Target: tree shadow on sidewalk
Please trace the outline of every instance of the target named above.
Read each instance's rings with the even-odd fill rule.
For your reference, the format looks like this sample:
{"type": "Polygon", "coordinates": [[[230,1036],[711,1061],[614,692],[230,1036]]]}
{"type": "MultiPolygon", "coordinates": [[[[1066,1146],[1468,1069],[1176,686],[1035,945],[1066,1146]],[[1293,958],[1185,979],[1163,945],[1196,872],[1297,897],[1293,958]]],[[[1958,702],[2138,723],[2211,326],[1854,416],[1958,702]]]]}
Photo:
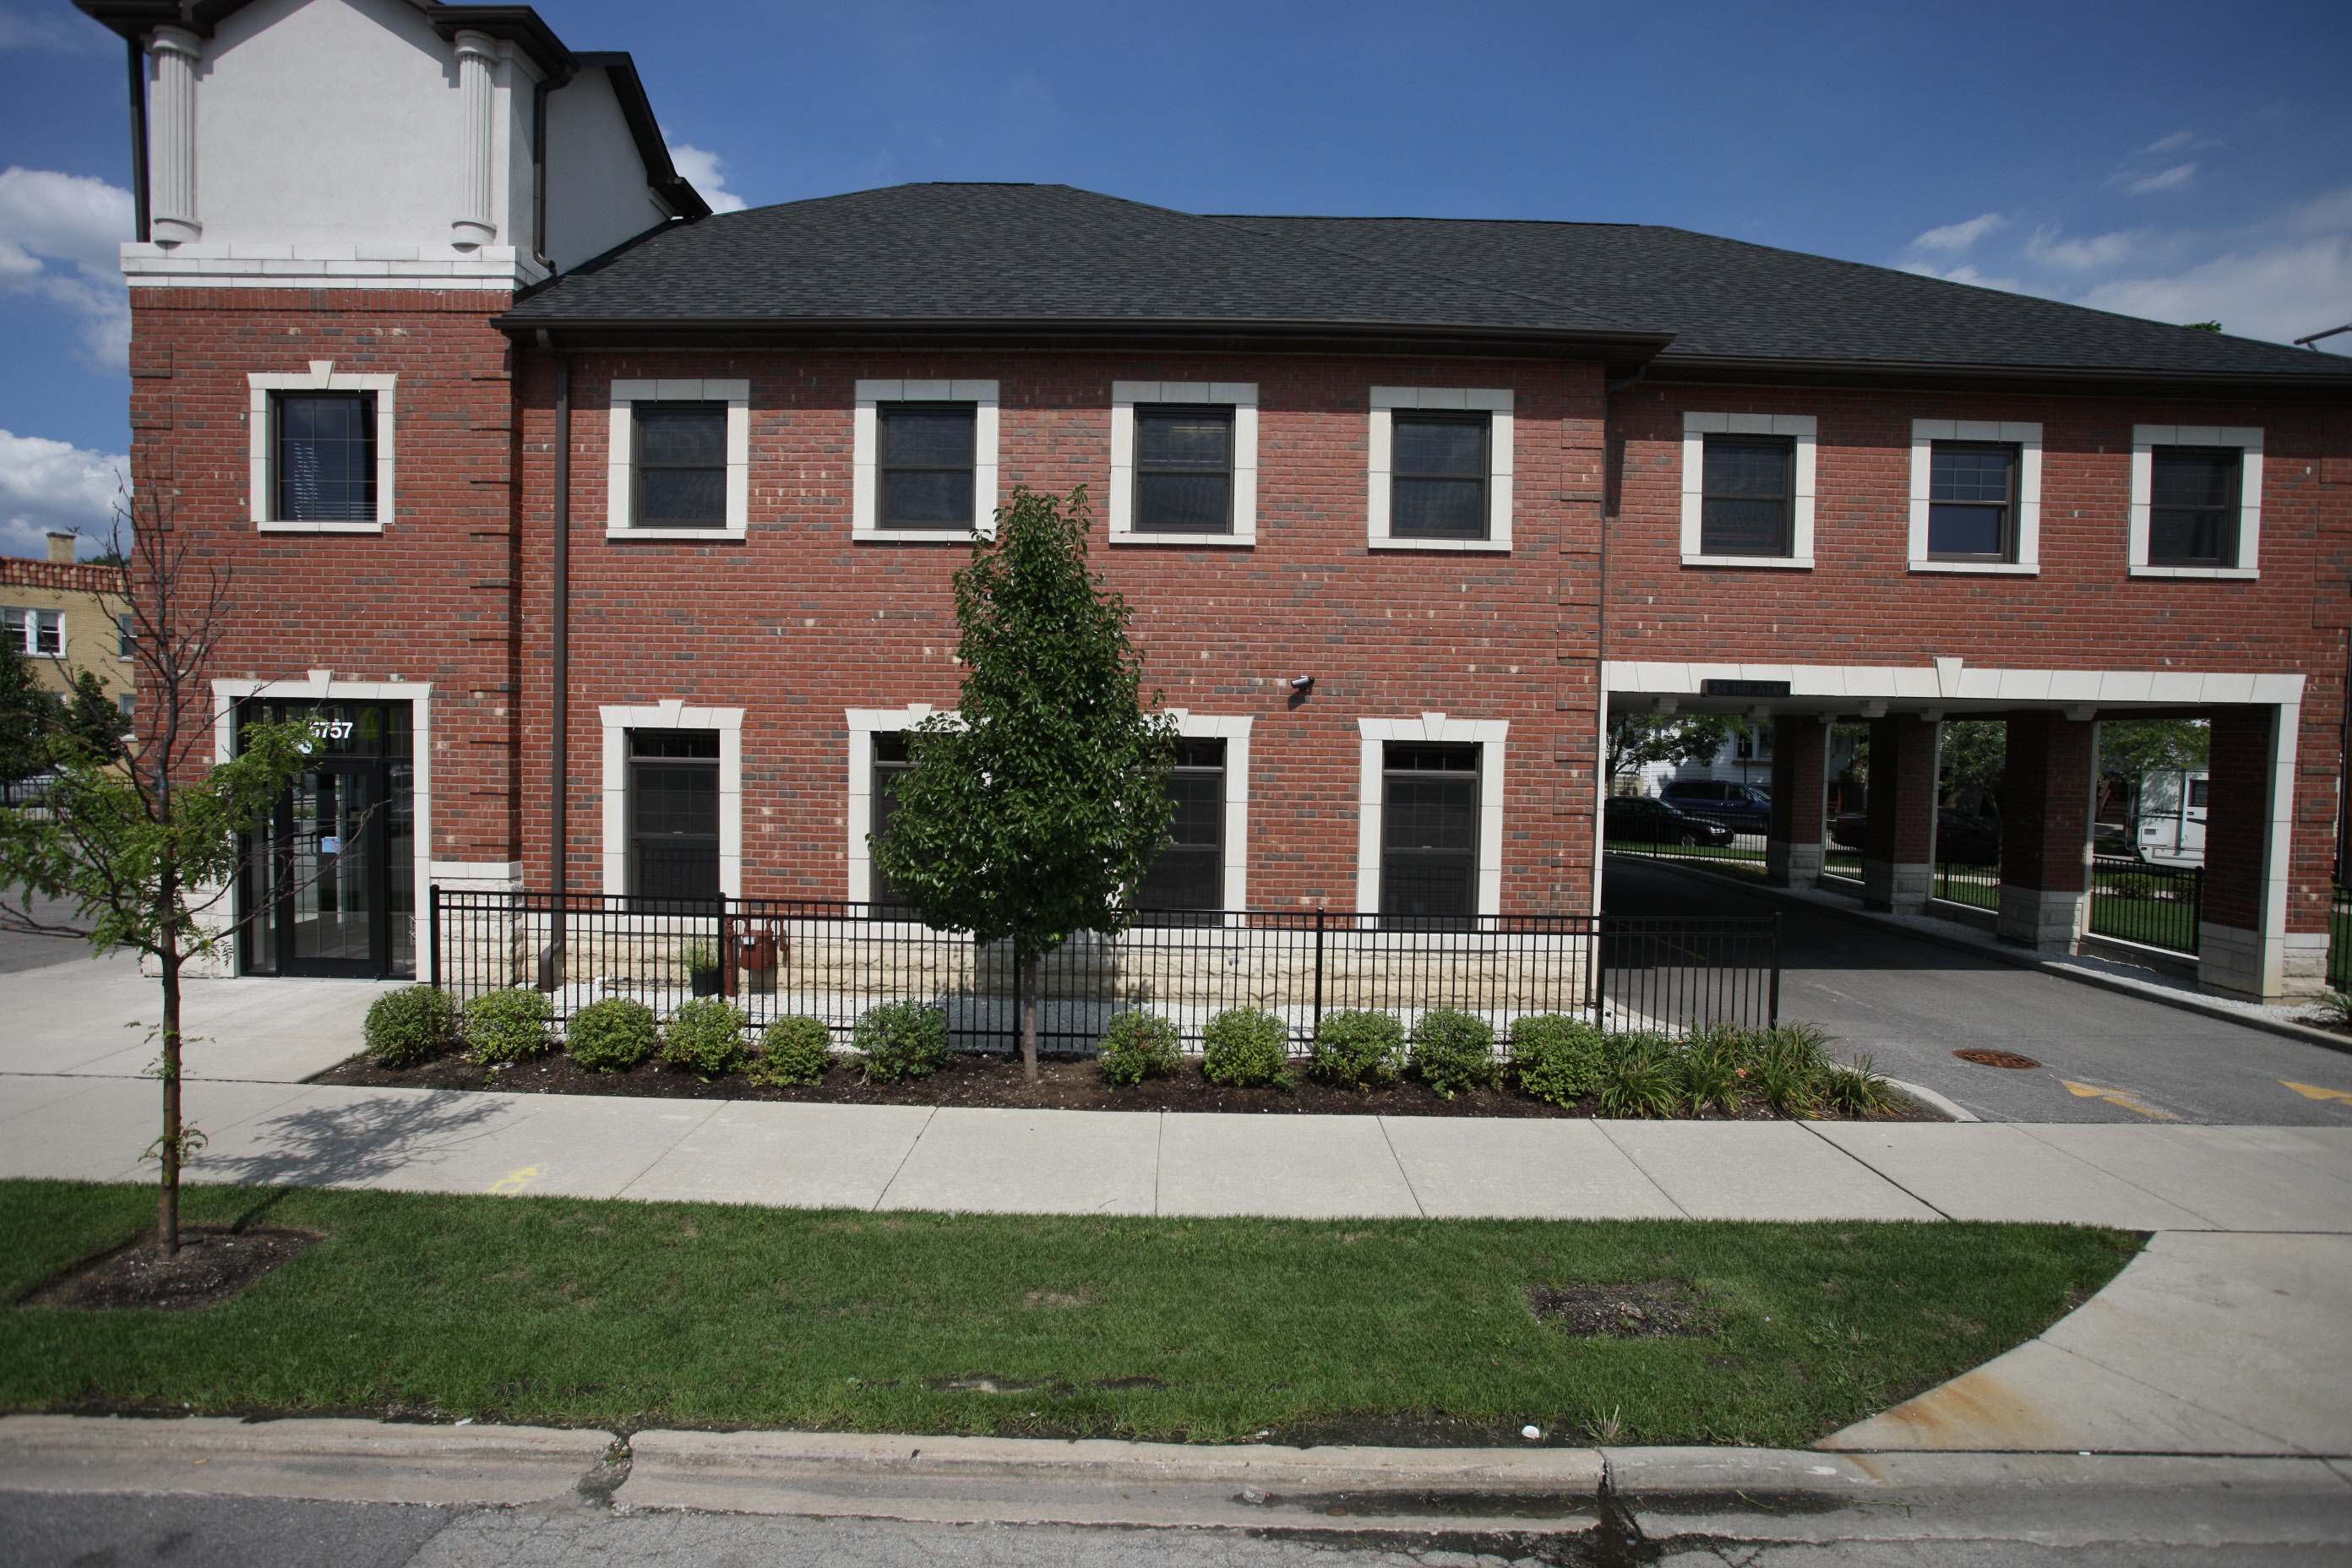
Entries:
{"type": "Polygon", "coordinates": [[[195,1179],[268,1186],[362,1186],[476,1142],[513,1113],[510,1107],[481,1096],[398,1096],[374,1098],[342,1105],[308,1107],[264,1121],[254,1138],[264,1146],[241,1155],[202,1156],[190,1166],[195,1179]]]}

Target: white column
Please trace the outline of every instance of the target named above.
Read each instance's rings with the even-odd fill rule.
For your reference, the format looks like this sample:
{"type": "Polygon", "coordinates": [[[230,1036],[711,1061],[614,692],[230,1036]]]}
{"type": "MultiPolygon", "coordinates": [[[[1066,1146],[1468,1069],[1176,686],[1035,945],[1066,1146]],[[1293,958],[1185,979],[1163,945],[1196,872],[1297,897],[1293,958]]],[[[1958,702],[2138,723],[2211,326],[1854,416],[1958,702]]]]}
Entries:
{"type": "Polygon", "coordinates": [[[148,50],[154,63],[149,106],[151,234],[154,242],[169,246],[200,237],[196,200],[194,74],[202,54],[202,41],[193,33],[179,27],[158,27],[150,37],[148,50]]]}
{"type": "Polygon", "coordinates": [[[466,140],[465,164],[461,174],[461,214],[452,221],[453,245],[468,248],[488,243],[497,237],[492,215],[492,182],[495,98],[493,75],[498,60],[497,41],[479,32],[461,31],[455,37],[466,140]]]}

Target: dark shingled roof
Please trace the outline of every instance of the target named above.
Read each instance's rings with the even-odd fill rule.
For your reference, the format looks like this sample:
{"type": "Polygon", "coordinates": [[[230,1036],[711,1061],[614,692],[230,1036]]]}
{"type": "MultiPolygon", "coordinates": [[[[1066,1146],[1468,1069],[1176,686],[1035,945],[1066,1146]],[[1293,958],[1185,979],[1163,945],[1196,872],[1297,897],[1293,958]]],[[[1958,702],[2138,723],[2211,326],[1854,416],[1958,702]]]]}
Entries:
{"type": "Polygon", "coordinates": [[[509,331],[760,332],[899,329],[1400,333],[1432,338],[1600,343],[1623,364],[1657,353],[1657,372],[1824,366],[2352,382],[2341,359],[1891,270],[1654,226],[1483,220],[1201,216],[1053,184],[911,184],[742,211],[666,226],[520,299],[504,320],[509,331]]]}

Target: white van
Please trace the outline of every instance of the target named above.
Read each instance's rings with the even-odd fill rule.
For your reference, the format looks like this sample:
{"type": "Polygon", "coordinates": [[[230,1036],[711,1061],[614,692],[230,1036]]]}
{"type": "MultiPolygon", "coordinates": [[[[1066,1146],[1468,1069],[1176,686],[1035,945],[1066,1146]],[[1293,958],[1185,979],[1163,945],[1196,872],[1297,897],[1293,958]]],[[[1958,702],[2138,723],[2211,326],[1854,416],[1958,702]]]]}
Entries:
{"type": "Polygon", "coordinates": [[[2141,775],[2137,841],[2142,858],[2156,863],[2202,866],[2205,856],[2205,832],[2210,779],[2208,770],[2154,770],[2141,775]]]}

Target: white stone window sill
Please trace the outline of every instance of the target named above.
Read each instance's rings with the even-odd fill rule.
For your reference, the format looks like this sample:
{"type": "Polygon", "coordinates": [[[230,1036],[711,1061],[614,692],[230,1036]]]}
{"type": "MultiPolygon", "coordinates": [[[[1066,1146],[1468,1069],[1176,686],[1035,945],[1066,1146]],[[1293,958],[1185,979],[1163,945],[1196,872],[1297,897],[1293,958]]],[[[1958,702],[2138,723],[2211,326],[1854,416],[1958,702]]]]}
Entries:
{"type": "Polygon", "coordinates": [[[1692,554],[1682,555],[1682,564],[1685,566],[1752,568],[1780,570],[1813,570],[1814,563],[1811,556],[1770,557],[1759,556],[1692,554]]]}
{"type": "Polygon", "coordinates": [[[910,530],[887,530],[853,531],[852,542],[968,543],[974,539],[976,531],[971,529],[910,530]]]}
{"type": "Polygon", "coordinates": [[[1117,531],[1108,535],[1110,544],[1168,545],[1215,548],[1254,548],[1256,542],[1254,533],[1162,532],[1140,532],[1117,531]]]}
{"type": "Polygon", "coordinates": [[[1391,537],[1384,539],[1375,539],[1368,541],[1368,548],[1375,551],[1509,553],[1513,546],[1507,541],[1477,540],[1402,539],[1391,537]]]}
{"type": "Polygon", "coordinates": [[[634,541],[651,542],[741,542],[747,540],[747,531],[725,528],[713,529],[702,528],[608,528],[605,536],[608,542],[634,541]]]}
{"type": "Polygon", "coordinates": [[[2250,581],[2259,579],[2259,568],[2234,568],[2171,566],[2158,566],[2136,564],[2129,567],[2129,574],[2134,577],[2155,578],[2187,578],[2250,581]]]}
{"type": "Polygon", "coordinates": [[[1909,570],[1916,573],[1933,573],[2021,575],[2038,575],[2039,568],[2037,563],[2006,563],[1914,559],[1908,563],[1909,570]]]}
{"type": "Polygon", "coordinates": [[[265,521],[257,524],[258,531],[275,533],[316,534],[334,533],[353,534],[382,534],[384,525],[379,521],[353,522],[276,521],[265,521]]]}

